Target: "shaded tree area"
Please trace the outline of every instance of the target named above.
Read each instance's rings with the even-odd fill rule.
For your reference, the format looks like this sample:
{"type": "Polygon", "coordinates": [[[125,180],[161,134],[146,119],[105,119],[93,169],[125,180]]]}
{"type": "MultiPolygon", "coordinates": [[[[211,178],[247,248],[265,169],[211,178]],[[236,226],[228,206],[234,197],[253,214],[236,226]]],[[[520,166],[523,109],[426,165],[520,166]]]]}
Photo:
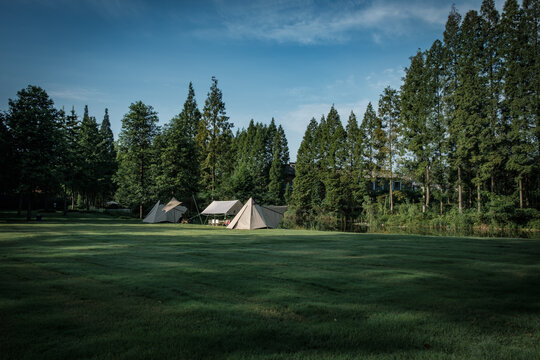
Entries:
{"type": "Polygon", "coordinates": [[[285,203],[284,195],[286,190],[285,177],[285,167],[289,161],[288,143],[283,129],[280,124],[277,128],[273,118],[269,124],[255,123],[252,119],[246,129],[238,130],[233,140],[231,154],[234,158],[232,174],[223,185],[222,192],[225,197],[230,198],[236,197],[243,201],[252,196],[256,202],[280,205],[285,203]]]}
{"type": "Polygon", "coordinates": [[[38,194],[49,195],[58,191],[64,174],[61,159],[65,145],[62,134],[62,113],[55,109],[53,102],[44,90],[35,86],[30,86],[19,91],[16,99],[9,99],[9,109],[2,117],[1,133],[2,139],[1,145],[10,157],[6,159],[6,168],[11,172],[3,172],[8,175],[2,177],[2,189],[11,190],[20,197],[21,201],[25,201],[27,206],[26,217],[30,220],[34,199],[38,194]]]}

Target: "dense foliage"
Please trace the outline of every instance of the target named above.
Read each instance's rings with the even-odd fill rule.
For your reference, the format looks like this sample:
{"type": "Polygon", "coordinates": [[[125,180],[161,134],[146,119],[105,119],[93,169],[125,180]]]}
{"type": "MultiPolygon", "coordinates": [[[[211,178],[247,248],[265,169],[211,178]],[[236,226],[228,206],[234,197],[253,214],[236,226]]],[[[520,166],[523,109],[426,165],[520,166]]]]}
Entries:
{"type": "Polygon", "coordinates": [[[538,2],[524,0],[521,9],[515,0],[506,0],[501,18],[491,0],[484,0],[480,12],[469,11],[463,19],[454,7],[450,12],[442,41],[436,40],[428,51],[419,51],[412,57],[399,90],[386,88],[379,99],[378,115],[370,103],[358,130],[353,122],[347,126],[346,134],[335,137],[319,136],[326,133],[331,120],[338,116],[334,108],[317,124],[314,119],[308,126],[298,154],[293,200],[294,212],[289,215],[288,222],[320,228],[340,228],[347,217],[361,218],[370,225],[385,223],[397,225],[416,222],[450,226],[456,217],[447,214],[465,214],[475,223],[491,223],[504,226],[510,223],[524,223],[539,216],[540,185],[539,92],[540,85],[538,27],[540,15],[538,2]],[[340,184],[340,188],[361,186],[353,192],[364,196],[348,196],[349,203],[336,201],[336,154],[344,150],[363,164],[359,166],[350,160],[338,169],[341,179],[356,179],[340,184]],[[392,216],[395,202],[399,203],[396,216],[392,216]]]}
{"type": "Polygon", "coordinates": [[[284,204],[286,192],[291,190],[286,184],[286,166],[289,162],[288,144],[283,128],[272,119],[269,125],[251,122],[247,129],[241,129],[234,135],[232,131],[233,125],[226,116],[225,107],[217,79],[213,79],[202,113],[198,108],[193,87],[190,82],[187,97],[181,111],[162,127],[158,126],[158,116],[152,107],[139,101],[132,104],[122,120],[122,129],[115,144],[107,108],[101,125],[90,113],[86,105],[81,122],[73,108],[67,115],[63,110],[57,110],[44,90],[31,86],[18,92],[18,100],[10,100],[10,111],[0,114],[0,148],[5,156],[1,159],[3,170],[0,177],[0,191],[4,198],[19,197],[21,206],[27,203],[29,218],[33,198],[39,196],[46,208],[63,198],[63,210],[78,208],[87,210],[106,206],[114,199],[121,205],[138,211],[140,217],[158,199],[165,201],[174,196],[182,201],[196,200],[203,206],[214,199],[240,199],[244,201],[251,197],[261,203],[284,204]]]}

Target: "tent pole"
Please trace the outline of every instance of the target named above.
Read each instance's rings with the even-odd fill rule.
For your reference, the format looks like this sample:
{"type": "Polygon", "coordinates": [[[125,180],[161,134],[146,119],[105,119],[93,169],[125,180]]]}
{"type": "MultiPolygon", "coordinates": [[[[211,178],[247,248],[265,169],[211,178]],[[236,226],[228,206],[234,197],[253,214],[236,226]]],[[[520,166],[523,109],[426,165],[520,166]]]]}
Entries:
{"type": "Polygon", "coordinates": [[[193,194],[192,193],[192,197],[194,201],[196,207],[196,211],[197,210],[201,225],[203,224],[202,220],[198,207],[197,203],[193,194]]]}

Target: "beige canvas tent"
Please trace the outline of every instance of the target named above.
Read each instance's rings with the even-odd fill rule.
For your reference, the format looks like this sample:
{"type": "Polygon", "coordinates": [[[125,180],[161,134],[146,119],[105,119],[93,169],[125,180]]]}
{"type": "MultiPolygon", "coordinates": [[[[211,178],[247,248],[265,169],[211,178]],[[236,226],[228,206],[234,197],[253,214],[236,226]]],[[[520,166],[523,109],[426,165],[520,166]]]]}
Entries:
{"type": "Polygon", "coordinates": [[[143,220],[143,222],[148,223],[152,223],[169,222],[176,223],[180,220],[182,216],[187,210],[187,208],[181,205],[179,201],[173,197],[166,205],[162,204],[159,200],[157,202],[148,214],[143,220]]]}
{"type": "Polygon", "coordinates": [[[226,228],[232,229],[247,229],[249,230],[265,228],[277,228],[287,208],[286,206],[263,206],[256,204],[251,197],[226,228]]]}
{"type": "Polygon", "coordinates": [[[236,200],[230,201],[213,201],[208,207],[203,210],[202,215],[211,216],[211,215],[234,216],[242,209],[243,205],[240,201],[236,200]]]}

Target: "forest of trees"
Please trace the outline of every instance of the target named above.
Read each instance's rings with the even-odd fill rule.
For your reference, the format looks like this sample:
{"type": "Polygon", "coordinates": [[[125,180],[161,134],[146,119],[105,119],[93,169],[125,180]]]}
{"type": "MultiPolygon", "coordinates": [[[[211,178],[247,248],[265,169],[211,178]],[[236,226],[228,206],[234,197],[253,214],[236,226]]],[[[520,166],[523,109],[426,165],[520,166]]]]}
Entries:
{"type": "Polygon", "coordinates": [[[540,94],[539,1],[524,0],[521,8],[515,0],[507,0],[500,16],[492,0],[484,0],[479,13],[471,9],[463,18],[453,6],[448,18],[442,41],[436,40],[426,52],[419,50],[410,60],[400,89],[385,88],[379,99],[377,114],[370,102],[359,126],[354,113],[351,113],[345,130],[334,107],[318,123],[314,118],[307,128],[298,154],[294,184],[292,222],[311,227],[338,228],[345,219],[362,217],[367,221],[374,216],[386,222],[395,223],[417,219],[445,219],[448,213],[458,217],[465,213],[475,222],[505,224],[538,219],[540,192],[540,94]],[[394,191],[394,178],[412,185],[404,191],[394,191]],[[400,216],[387,216],[398,212],[400,216]],[[396,201],[402,205],[397,210],[396,201]]]}
{"type": "Polygon", "coordinates": [[[412,56],[400,89],[385,88],[376,105],[369,103],[361,120],[352,112],[343,120],[333,105],[327,115],[309,122],[298,152],[293,183],[287,181],[289,154],[285,131],[273,119],[268,125],[251,121],[247,128],[235,132],[227,114],[217,79],[213,78],[203,108],[199,111],[192,83],[180,113],[160,128],[158,116],[152,107],[139,101],[132,103],[124,116],[118,139],[114,140],[107,108],[100,124],[86,106],[82,118],[73,110],[55,109],[52,101],[43,89],[32,85],[20,90],[6,112],[0,114],[0,148],[1,152],[0,193],[6,204],[16,202],[20,211],[26,207],[28,220],[37,200],[47,204],[61,200],[63,210],[98,208],[113,199],[137,212],[140,217],[156,199],[167,200],[173,196],[183,201],[195,198],[202,206],[214,199],[253,199],[260,203],[291,206],[285,217],[285,225],[324,229],[348,229],[353,224],[401,224],[421,221],[434,225],[455,224],[540,225],[540,92],[539,1],[524,0],[521,7],[516,0],[507,0],[500,15],[492,0],[483,0],[480,12],[468,11],[463,18],[454,7],[449,14],[442,40],[435,40],[428,50],[420,50],[412,56]]]}
{"type": "Polygon", "coordinates": [[[156,199],[167,200],[173,196],[182,200],[197,200],[204,205],[215,199],[247,199],[252,196],[257,202],[281,205],[285,203],[286,188],[285,169],[290,160],[287,141],[283,128],[272,120],[269,125],[251,122],[247,129],[242,129],[233,134],[233,125],[227,116],[217,79],[213,78],[202,112],[198,109],[192,84],[189,85],[187,98],[180,113],[161,128],[158,124],[158,116],[152,107],[139,101],[131,104],[122,121],[122,127],[117,142],[114,142],[107,108],[100,124],[91,116],[86,105],[81,121],[73,108],[67,115],[64,110],[55,109],[52,101],[44,90],[33,85],[17,92],[17,99],[9,101],[9,111],[1,114],[0,129],[0,146],[6,156],[1,159],[3,171],[0,180],[0,193],[5,198],[18,198],[20,212],[24,203],[29,220],[33,204],[37,199],[44,200],[46,207],[62,198],[63,210],[101,208],[112,199],[125,206],[135,209],[140,217],[156,199]]]}

